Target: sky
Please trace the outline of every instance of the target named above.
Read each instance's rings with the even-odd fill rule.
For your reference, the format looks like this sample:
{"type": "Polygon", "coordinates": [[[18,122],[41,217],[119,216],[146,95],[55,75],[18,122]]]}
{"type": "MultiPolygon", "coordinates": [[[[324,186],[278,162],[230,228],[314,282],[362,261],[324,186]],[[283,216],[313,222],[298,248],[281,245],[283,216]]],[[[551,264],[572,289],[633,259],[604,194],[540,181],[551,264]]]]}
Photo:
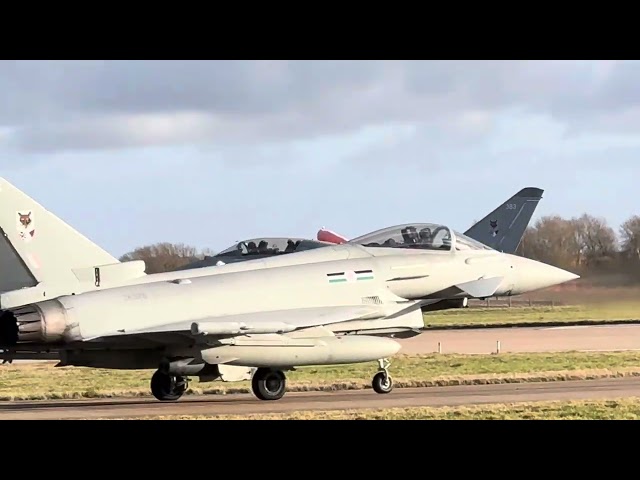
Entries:
{"type": "Polygon", "coordinates": [[[606,218],[614,230],[631,215],[640,214],[637,198],[640,146],[640,62],[632,61],[11,61],[0,61],[0,175],[117,257],[142,245],[167,241],[220,251],[240,240],[264,236],[293,236],[313,238],[322,226],[352,237],[402,222],[438,222],[463,231],[525,186],[546,190],[532,221],[546,215],[578,216],[585,212],[606,218]]]}

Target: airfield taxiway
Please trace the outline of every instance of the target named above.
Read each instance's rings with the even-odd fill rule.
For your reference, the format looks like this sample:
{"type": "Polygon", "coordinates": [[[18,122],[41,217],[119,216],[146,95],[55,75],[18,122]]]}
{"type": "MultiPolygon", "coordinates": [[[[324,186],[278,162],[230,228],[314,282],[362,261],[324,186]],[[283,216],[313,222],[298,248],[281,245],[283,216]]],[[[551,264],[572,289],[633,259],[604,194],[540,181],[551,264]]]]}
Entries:
{"type": "Polygon", "coordinates": [[[134,418],[179,415],[197,416],[206,415],[240,415],[305,411],[432,406],[430,407],[555,400],[575,400],[586,399],[599,400],[635,396],[640,396],[640,378],[631,378],[582,381],[571,381],[535,383],[398,389],[387,395],[379,395],[370,390],[356,391],[288,393],[281,401],[267,402],[258,400],[249,394],[188,396],[175,403],[164,403],[151,399],[65,400],[38,402],[0,402],[0,420],[17,419],[105,419],[134,418]]]}

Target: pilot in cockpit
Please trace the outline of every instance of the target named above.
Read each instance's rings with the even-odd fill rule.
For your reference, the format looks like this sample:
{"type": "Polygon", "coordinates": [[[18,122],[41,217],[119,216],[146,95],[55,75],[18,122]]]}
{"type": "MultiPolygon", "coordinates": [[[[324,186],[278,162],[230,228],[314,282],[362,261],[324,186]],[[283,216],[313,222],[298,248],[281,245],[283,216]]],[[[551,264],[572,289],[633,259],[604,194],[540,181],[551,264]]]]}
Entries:
{"type": "Polygon", "coordinates": [[[405,228],[401,231],[404,241],[405,244],[414,244],[418,242],[418,234],[416,228],[412,226],[410,226],[405,228]]]}
{"type": "Polygon", "coordinates": [[[295,242],[294,244],[293,240],[289,239],[287,242],[287,246],[285,250],[285,253],[291,253],[295,251],[296,247],[295,242]]]}
{"type": "Polygon", "coordinates": [[[261,240],[258,246],[258,252],[261,253],[267,253],[268,247],[268,242],[264,240],[261,240]]]}
{"type": "Polygon", "coordinates": [[[431,229],[428,227],[424,227],[426,228],[421,229],[419,233],[419,240],[420,244],[431,244],[433,240],[432,235],[431,229]]]}

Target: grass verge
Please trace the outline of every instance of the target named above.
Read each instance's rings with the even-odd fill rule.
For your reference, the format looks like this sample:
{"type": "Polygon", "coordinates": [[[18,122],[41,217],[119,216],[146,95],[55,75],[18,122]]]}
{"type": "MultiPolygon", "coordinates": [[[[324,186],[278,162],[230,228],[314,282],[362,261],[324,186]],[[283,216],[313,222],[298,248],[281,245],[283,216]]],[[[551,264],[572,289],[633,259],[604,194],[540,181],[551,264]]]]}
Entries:
{"type": "Polygon", "coordinates": [[[226,415],[210,416],[170,416],[142,417],[136,419],[159,420],[322,420],[635,420],[640,419],[640,399],[618,399],[602,401],[557,401],[508,404],[493,404],[464,407],[421,407],[325,411],[301,411],[292,413],[274,414],[226,415]]]}
{"type": "Polygon", "coordinates": [[[629,301],[607,304],[531,307],[525,306],[503,307],[480,307],[446,310],[440,312],[426,313],[424,317],[425,328],[447,328],[516,326],[529,326],[560,324],[640,323],[640,302],[629,301]]]}
{"type": "MultiPolygon", "coordinates": [[[[413,356],[400,356],[393,361],[390,370],[397,388],[477,384],[513,383],[518,382],[574,380],[640,375],[640,352],[583,353],[579,352],[554,353],[481,355],[436,354],[413,356]]],[[[0,368],[0,400],[25,400],[79,398],[99,398],[149,395],[149,381],[153,371],[119,371],[72,367],[56,368],[51,364],[5,365],[0,368]]],[[[366,364],[325,367],[305,367],[288,374],[288,391],[315,391],[350,390],[370,388],[370,382],[377,368],[376,362],[366,364]]],[[[194,379],[187,394],[213,394],[246,393],[250,391],[249,382],[225,383],[219,382],[201,383],[194,379]]]]}

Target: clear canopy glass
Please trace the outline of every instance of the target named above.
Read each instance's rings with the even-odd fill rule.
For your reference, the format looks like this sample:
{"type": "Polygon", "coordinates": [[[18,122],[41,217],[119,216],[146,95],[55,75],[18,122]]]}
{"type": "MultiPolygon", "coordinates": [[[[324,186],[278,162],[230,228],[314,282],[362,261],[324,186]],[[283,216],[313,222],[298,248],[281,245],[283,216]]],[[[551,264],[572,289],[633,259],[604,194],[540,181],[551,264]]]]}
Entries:
{"type": "Polygon", "coordinates": [[[451,230],[445,225],[429,223],[419,223],[415,224],[405,224],[386,228],[352,239],[348,243],[370,247],[406,248],[444,251],[459,250],[491,250],[491,248],[462,234],[451,230]]]}
{"type": "Polygon", "coordinates": [[[257,254],[275,255],[285,253],[290,253],[324,247],[331,244],[323,242],[306,239],[283,237],[281,238],[257,238],[242,241],[224,250],[216,255],[216,257],[236,257],[257,254]]]}

